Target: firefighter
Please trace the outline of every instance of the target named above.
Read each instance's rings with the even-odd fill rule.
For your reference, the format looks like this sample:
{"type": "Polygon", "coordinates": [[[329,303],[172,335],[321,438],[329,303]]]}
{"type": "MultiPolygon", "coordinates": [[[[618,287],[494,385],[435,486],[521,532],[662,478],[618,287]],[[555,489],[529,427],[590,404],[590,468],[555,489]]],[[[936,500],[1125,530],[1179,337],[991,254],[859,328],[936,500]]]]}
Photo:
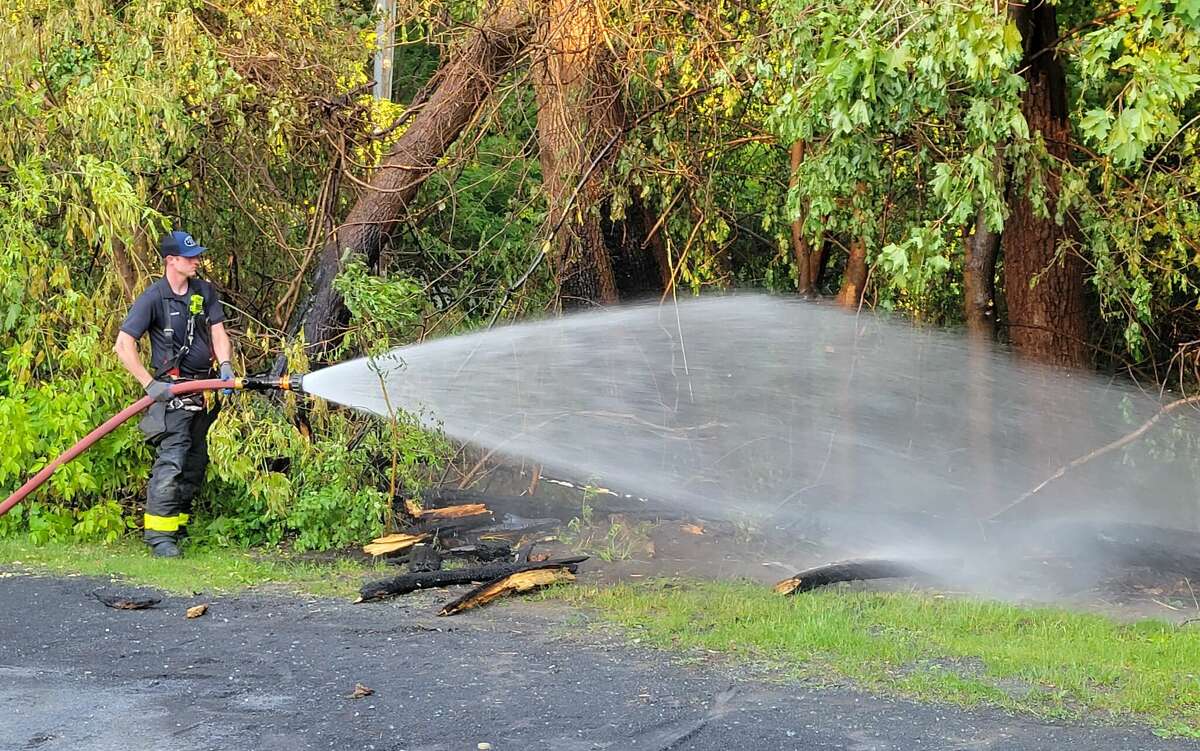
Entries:
{"type": "Polygon", "coordinates": [[[144,539],[156,557],[178,557],[194,499],[205,476],[208,459],[207,433],[217,414],[216,400],[199,393],[175,398],[169,390],[172,381],[212,378],[216,370],[222,380],[233,380],[231,343],[224,326],[225,316],[219,296],[211,284],[197,277],[199,257],[205,251],[188,232],[173,231],[162,238],[159,249],[165,273],[135,300],[118,333],[114,349],[124,367],[155,400],[138,425],[155,452],[147,493],[144,518],[144,539]],[[149,332],[151,370],[144,367],[138,352],[138,339],[149,332]]]}

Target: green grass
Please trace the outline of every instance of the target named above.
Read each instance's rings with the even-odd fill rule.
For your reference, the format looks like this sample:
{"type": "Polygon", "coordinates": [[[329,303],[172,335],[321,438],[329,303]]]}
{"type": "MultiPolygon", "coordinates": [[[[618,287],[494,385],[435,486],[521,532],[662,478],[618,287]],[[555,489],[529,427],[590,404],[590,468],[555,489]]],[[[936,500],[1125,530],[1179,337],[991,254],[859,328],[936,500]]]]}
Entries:
{"type": "Polygon", "coordinates": [[[1031,609],[993,602],[916,594],[868,593],[836,588],[785,598],[755,584],[698,582],[682,585],[659,582],[603,588],[569,587],[555,589],[551,596],[592,609],[599,617],[631,631],[645,643],[695,653],[715,653],[783,670],[788,674],[853,685],[909,697],[967,705],[990,704],[1047,717],[1145,721],[1162,734],[1200,737],[1200,628],[1154,621],[1120,624],[1103,617],[1054,609],[1031,609]]]}
{"type": "Polygon", "coordinates": [[[160,559],[152,557],[145,546],[132,540],[124,540],[112,545],[89,543],[52,543],[39,546],[23,540],[0,538],[0,569],[113,577],[134,584],[145,585],[176,593],[228,593],[254,589],[262,589],[331,597],[353,597],[366,577],[387,575],[388,571],[376,566],[345,560],[322,562],[305,561],[276,552],[229,549],[185,549],[185,557],[178,559],[160,559]]]}

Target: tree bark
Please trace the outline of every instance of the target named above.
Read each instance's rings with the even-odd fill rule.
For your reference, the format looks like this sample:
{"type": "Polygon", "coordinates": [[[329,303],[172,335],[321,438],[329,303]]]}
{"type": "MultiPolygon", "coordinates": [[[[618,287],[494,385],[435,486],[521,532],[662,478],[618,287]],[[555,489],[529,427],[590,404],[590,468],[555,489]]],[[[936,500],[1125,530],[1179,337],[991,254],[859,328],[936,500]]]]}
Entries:
{"type": "Polygon", "coordinates": [[[343,299],[331,284],[350,258],[360,258],[369,266],[374,266],[386,241],[423,181],[435,170],[437,163],[475,116],[501,76],[510,69],[533,35],[535,19],[526,0],[513,0],[495,5],[484,14],[485,21],[439,73],[437,88],[389,153],[334,235],[322,248],[308,303],[299,309],[290,331],[304,330],[307,345],[319,354],[339,337],[348,318],[343,299]]]}
{"type": "Polygon", "coordinates": [[[820,247],[814,250],[809,257],[809,273],[815,293],[819,293],[823,281],[826,261],[828,257],[830,242],[826,239],[821,242],[820,247]]]}
{"type": "MultiPolygon", "coordinates": [[[[127,246],[121,238],[114,233],[110,245],[112,257],[117,278],[126,302],[132,302],[138,295],[138,276],[133,266],[127,246]]],[[[134,231],[140,233],[139,229],[134,231]]]]}
{"type": "Polygon", "coordinates": [[[647,248],[648,229],[653,225],[639,199],[634,198],[620,219],[614,219],[604,177],[617,152],[627,124],[622,91],[613,71],[613,60],[603,38],[603,21],[595,4],[583,0],[550,0],[547,26],[539,45],[542,53],[534,67],[534,82],[538,105],[537,130],[543,181],[548,204],[548,224],[552,233],[550,257],[558,287],[560,305],[565,309],[604,305],[661,291],[661,270],[652,248],[647,248]]]}
{"type": "MultiPolygon", "coordinates": [[[[800,213],[791,223],[791,244],[797,275],[797,294],[810,297],[816,295],[818,269],[816,256],[820,256],[814,250],[802,231],[805,218],[803,208],[800,213]]],[[[790,148],[790,172],[789,187],[794,189],[798,183],[798,171],[803,161],[807,144],[802,140],[796,140],[790,148]]]]}
{"type": "Polygon", "coordinates": [[[618,135],[617,102],[610,99],[607,108],[591,101],[601,73],[597,34],[599,21],[591,4],[577,0],[550,0],[548,19],[534,71],[534,83],[538,106],[537,131],[543,183],[548,203],[548,220],[551,233],[551,258],[562,308],[576,308],[615,303],[620,299],[601,224],[597,205],[600,201],[599,164],[585,177],[598,148],[618,135]]]}
{"type": "Polygon", "coordinates": [[[856,238],[851,241],[849,257],[844,274],[842,285],[836,299],[839,305],[849,308],[858,308],[862,300],[867,277],[866,244],[862,238],[856,238]]]}
{"type": "Polygon", "coordinates": [[[964,269],[964,314],[968,335],[974,339],[992,341],[995,334],[995,269],[1001,234],[990,230],[987,226],[984,208],[977,209],[975,224],[966,237],[964,269]]]}
{"type": "MultiPolygon", "coordinates": [[[[1071,252],[1057,260],[1057,249],[1069,234],[1050,217],[1038,216],[1024,189],[1013,189],[1010,201],[1010,220],[1005,229],[1005,285],[1011,341],[1017,351],[1033,359],[1057,365],[1077,367],[1088,363],[1087,327],[1083,260],[1071,252]]],[[[1035,5],[1009,4],[1010,13],[1021,33],[1025,55],[1022,67],[1028,86],[1023,95],[1022,108],[1032,134],[1040,134],[1054,165],[1045,173],[1046,201],[1051,210],[1060,192],[1060,167],[1068,158],[1069,129],[1064,70],[1053,49],[1058,36],[1055,6],[1043,1],[1035,5]]]]}

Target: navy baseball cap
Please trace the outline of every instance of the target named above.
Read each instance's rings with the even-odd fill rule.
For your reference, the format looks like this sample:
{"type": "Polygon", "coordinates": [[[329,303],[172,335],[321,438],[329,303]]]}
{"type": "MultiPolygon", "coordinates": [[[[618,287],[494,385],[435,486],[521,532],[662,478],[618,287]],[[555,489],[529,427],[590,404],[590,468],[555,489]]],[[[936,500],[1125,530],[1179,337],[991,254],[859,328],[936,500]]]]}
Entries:
{"type": "Polygon", "coordinates": [[[189,233],[182,231],[173,231],[162,238],[159,249],[160,255],[164,258],[171,255],[181,256],[188,258],[195,257],[205,252],[206,248],[199,245],[189,233]]]}

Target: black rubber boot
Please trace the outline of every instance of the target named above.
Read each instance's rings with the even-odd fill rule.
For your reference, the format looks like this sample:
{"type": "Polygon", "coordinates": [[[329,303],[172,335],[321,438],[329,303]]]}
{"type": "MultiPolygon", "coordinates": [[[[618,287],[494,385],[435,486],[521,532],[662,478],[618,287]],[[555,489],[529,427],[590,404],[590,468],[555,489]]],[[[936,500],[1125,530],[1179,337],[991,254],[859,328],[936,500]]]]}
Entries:
{"type": "Polygon", "coordinates": [[[166,538],[158,538],[151,546],[152,555],[155,557],[170,558],[177,558],[181,556],[181,552],[178,546],[174,540],[166,538]]]}

